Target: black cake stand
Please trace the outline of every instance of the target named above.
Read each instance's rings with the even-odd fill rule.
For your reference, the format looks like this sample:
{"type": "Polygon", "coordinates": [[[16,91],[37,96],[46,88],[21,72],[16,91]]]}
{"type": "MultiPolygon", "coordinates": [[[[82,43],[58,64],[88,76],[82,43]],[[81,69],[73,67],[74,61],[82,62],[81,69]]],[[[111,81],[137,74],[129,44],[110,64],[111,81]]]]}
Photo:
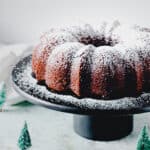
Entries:
{"type": "Polygon", "coordinates": [[[16,91],[25,98],[32,103],[51,109],[63,112],[74,113],[74,129],[76,133],[83,137],[94,140],[100,140],[104,141],[113,140],[119,139],[126,136],[130,134],[133,128],[133,115],[139,113],[150,112],[150,93],[144,93],[137,97],[127,97],[120,99],[105,101],[107,100],[100,100],[89,98],[78,98],[70,94],[61,94],[53,92],[47,89],[45,85],[37,84],[36,79],[32,76],[31,61],[31,54],[19,60],[13,68],[11,76],[13,86],[16,91]]]}

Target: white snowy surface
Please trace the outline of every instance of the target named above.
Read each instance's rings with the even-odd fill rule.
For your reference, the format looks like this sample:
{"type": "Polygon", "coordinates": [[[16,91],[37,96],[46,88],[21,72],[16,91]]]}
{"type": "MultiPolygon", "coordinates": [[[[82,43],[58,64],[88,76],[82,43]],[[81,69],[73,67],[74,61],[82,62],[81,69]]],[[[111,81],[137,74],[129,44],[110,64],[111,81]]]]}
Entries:
{"type": "MultiPolygon", "coordinates": [[[[150,113],[140,114],[134,116],[134,129],[132,133],[125,138],[111,142],[101,142],[88,140],[79,136],[73,132],[73,124],[72,115],[70,114],[55,111],[40,107],[36,106],[20,107],[7,107],[7,106],[3,108],[7,111],[3,112],[0,112],[0,150],[16,150],[18,149],[17,145],[17,141],[25,120],[27,121],[30,134],[31,134],[32,144],[31,150],[135,150],[137,141],[138,135],[140,131],[143,127],[146,124],[150,126],[150,113]]],[[[6,77],[9,73],[9,69],[13,62],[17,59],[17,56],[23,52],[29,46],[23,45],[10,45],[8,46],[0,46],[1,55],[0,56],[0,61],[2,65],[6,69],[5,72],[0,69],[0,81],[4,80],[8,81],[6,77]],[[10,64],[11,61],[11,65],[10,64]]],[[[7,99],[7,103],[15,103],[24,100],[23,98],[18,96],[14,91],[9,89],[9,94],[7,99]]]]}
{"type": "Polygon", "coordinates": [[[20,97],[14,90],[11,85],[10,76],[11,71],[12,67],[15,63],[20,57],[18,56],[23,55],[27,55],[29,53],[33,53],[31,52],[32,46],[30,45],[21,44],[7,45],[2,45],[1,43],[0,48],[0,53],[1,51],[0,58],[0,65],[1,63],[0,72],[0,82],[3,82],[3,80],[6,84],[7,90],[7,99],[6,97],[7,104],[16,104],[16,103],[24,101],[24,98],[20,97]]]}
{"type": "Polygon", "coordinates": [[[30,134],[31,134],[32,144],[31,150],[136,150],[137,137],[142,127],[146,124],[150,125],[150,113],[135,115],[134,124],[134,130],[130,135],[123,139],[111,142],[101,142],[88,140],[77,135],[73,130],[73,126],[72,115],[70,114],[55,111],[40,107],[36,106],[31,106],[23,108],[21,107],[16,109],[9,112],[1,112],[0,115],[0,150],[17,150],[17,140],[25,120],[27,121],[30,134]]]}

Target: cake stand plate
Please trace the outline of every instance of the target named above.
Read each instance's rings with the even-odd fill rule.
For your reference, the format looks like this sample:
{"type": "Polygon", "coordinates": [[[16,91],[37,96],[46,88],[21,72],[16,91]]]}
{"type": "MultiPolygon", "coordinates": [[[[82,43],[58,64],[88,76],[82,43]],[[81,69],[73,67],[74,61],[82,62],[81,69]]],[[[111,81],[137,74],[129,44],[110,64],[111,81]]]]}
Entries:
{"type": "Polygon", "coordinates": [[[11,76],[12,82],[13,87],[19,94],[23,96],[32,103],[49,108],[55,110],[63,112],[74,113],[74,128],[75,132],[84,137],[95,140],[115,140],[123,137],[128,135],[132,131],[133,127],[133,115],[139,113],[150,112],[150,93],[144,93],[137,97],[127,97],[119,99],[113,100],[101,100],[90,98],[79,98],[70,93],[61,94],[54,92],[50,91],[45,85],[38,84],[36,80],[32,75],[31,60],[32,55],[30,55],[20,59],[13,68],[11,76]]]}

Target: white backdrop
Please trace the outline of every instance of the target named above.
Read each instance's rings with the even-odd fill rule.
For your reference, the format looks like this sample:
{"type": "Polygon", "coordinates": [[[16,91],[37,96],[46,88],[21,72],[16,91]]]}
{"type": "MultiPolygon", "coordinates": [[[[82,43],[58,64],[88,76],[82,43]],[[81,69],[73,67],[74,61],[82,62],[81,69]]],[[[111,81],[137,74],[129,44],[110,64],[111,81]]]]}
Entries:
{"type": "Polygon", "coordinates": [[[30,42],[37,41],[41,33],[49,28],[54,26],[58,26],[68,24],[72,24],[75,22],[92,22],[96,23],[102,20],[109,20],[118,19],[123,22],[127,22],[139,24],[146,26],[150,26],[150,0],[0,0],[0,42],[8,44],[15,43],[26,43],[30,42]]]}

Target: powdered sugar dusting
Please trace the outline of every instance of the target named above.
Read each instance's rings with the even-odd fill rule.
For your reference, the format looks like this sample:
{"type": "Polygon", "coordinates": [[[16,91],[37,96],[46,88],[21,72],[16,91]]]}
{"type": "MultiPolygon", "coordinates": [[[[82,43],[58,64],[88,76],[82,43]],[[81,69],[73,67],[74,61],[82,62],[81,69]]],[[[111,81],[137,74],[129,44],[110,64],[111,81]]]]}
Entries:
{"type": "MultiPolygon", "coordinates": [[[[146,32],[147,30],[146,31],[141,29],[141,28],[136,26],[122,25],[119,21],[115,21],[112,23],[113,24],[104,22],[100,23],[100,25],[96,27],[89,24],[82,24],[77,26],[73,26],[62,28],[58,28],[52,29],[45,33],[41,38],[41,42],[43,46],[43,47],[47,45],[51,46],[56,45],[56,47],[66,42],[81,42],[81,39],[90,37],[91,38],[95,38],[100,39],[105,38],[105,42],[108,43],[110,39],[111,41],[112,39],[112,45],[116,45],[115,46],[118,51],[118,47],[120,50],[121,53],[122,51],[125,55],[126,50],[130,48],[136,50],[138,46],[139,47],[143,47],[143,51],[148,50],[144,47],[146,47],[146,45],[150,45],[150,32],[146,32]]],[[[38,52],[40,53],[42,50],[42,49],[38,52]]]]}
{"type": "Polygon", "coordinates": [[[55,44],[61,44],[65,42],[76,42],[77,40],[74,36],[69,33],[64,31],[60,31],[58,30],[57,32],[57,30],[53,32],[47,32],[41,39],[42,44],[49,44],[47,45],[51,44],[49,45],[57,43],[55,44]]]}
{"type": "MultiPolygon", "coordinates": [[[[58,54],[59,56],[60,51],[62,55],[66,55],[69,53],[71,56],[71,54],[76,52],[77,51],[82,47],[85,46],[83,44],[76,42],[68,42],[63,44],[62,44],[56,47],[52,52],[47,62],[47,64],[51,64],[56,65],[54,64],[56,61],[56,59],[55,59],[58,54]]],[[[70,58],[71,60],[71,57],[67,57],[68,61],[71,61],[70,58]]],[[[63,57],[65,60],[65,56],[63,57]]]]}
{"type": "Polygon", "coordinates": [[[82,40],[80,39],[84,37],[86,38],[89,37],[94,38],[96,33],[95,29],[89,24],[80,24],[82,25],[68,27],[64,29],[66,31],[71,34],[78,39],[78,41],[82,40]]]}
{"type": "Polygon", "coordinates": [[[45,51],[44,48],[46,46],[52,47],[56,47],[64,43],[69,42],[82,42],[82,38],[101,39],[105,38],[104,39],[107,44],[111,39],[112,46],[113,44],[116,48],[116,50],[119,50],[124,55],[126,54],[126,50],[130,49],[137,50],[137,47],[143,48],[142,51],[146,51],[147,50],[146,46],[150,44],[150,32],[146,32],[148,31],[136,26],[123,25],[118,21],[114,21],[112,24],[110,23],[103,22],[99,24],[100,25],[96,27],[89,24],[84,24],[73,26],[62,28],[55,28],[50,30],[44,34],[41,38],[41,42],[42,48],[38,51],[39,53],[39,57],[43,52],[41,51],[45,51]]]}
{"type": "MultiPolygon", "coordinates": [[[[39,46],[37,51],[37,49],[35,49],[36,51],[36,58],[40,60],[42,60],[43,56],[46,52],[47,56],[49,56],[49,54],[52,50],[53,49],[58,46],[68,42],[77,42],[77,40],[74,36],[67,32],[59,30],[51,30],[53,31],[49,30],[51,31],[45,33],[41,38],[40,48],[39,46]]],[[[44,59],[46,60],[43,60],[46,64],[47,61],[47,58],[44,59]]]]}
{"type": "Polygon", "coordinates": [[[62,105],[71,106],[82,109],[89,110],[126,110],[139,109],[143,107],[150,106],[150,95],[149,93],[145,93],[143,94],[139,97],[135,98],[131,97],[127,97],[115,100],[111,100],[107,101],[103,100],[98,100],[90,98],[84,98],[80,99],[76,97],[70,95],[66,95],[54,93],[50,91],[44,86],[38,85],[36,79],[34,79],[31,75],[32,71],[31,66],[31,56],[27,56],[29,57],[26,57],[17,64],[14,68],[12,74],[13,78],[13,82],[22,90],[26,93],[40,99],[40,100],[47,101],[51,103],[59,104],[62,105]]]}

